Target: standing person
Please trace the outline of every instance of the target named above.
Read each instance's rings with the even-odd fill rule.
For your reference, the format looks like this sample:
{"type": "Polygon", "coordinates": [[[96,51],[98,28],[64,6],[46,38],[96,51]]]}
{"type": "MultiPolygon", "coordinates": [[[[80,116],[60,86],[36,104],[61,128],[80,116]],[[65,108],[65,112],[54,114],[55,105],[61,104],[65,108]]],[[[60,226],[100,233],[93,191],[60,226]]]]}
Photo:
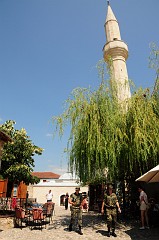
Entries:
{"type": "Polygon", "coordinates": [[[69,209],[68,208],[68,202],[69,196],[68,191],[65,196],[65,210],[69,209]]]}
{"type": "Polygon", "coordinates": [[[117,207],[120,214],[121,212],[117,197],[115,193],[113,193],[113,186],[111,185],[109,185],[107,191],[108,192],[104,194],[104,198],[102,204],[101,213],[104,214],[104,205],[106,208],[107,223],[108,231],[108,237],[110,237],[110,230],[112,227],[112,236],[117,237],[117,236],[115,232],[115,227],[117,220],[117,209],[116,209],[117,207]]]}
{"type": "Polygon", "coordinates": [[[83,213],[84,212],[88,212],[88,206],[87,195],[85,195],[87,194],[83,195],[82,208],[83,213]]]}
{"type": "Polygon", "coordinates": [[[28,204],[29,192],[27,190],[26,195],[26,203],[25,204],[27,208],[28,204]]]}
{"type": "Polygon", "coordinates": [[[140,229],[143,230],[145,229],[145,221],[147,225],[146,228],[150,229],[149,228],[148,213],[148,200],[147,195],[142,188],[143,187],[138,187],[138,190],[140,194],[139,198],[140,202],[140,206],[141,218],[141,225],[140,229]]]}
{"type": "Polygon", "coordinates": [[[79,194],[80,188],[78,187],[75,188],[75,193],[73,193],[71,194],[69,199],[68,201],[71,206],[70,208],[71,210],[71,219],[69,227],[69,231],[72,231],[72,225],[74,224],[76,216],[77,216],[78,220],[79,232],[80,235],[84,235],[83,234],[81,230],[82,226],[82,195],[80,192],[79,194]]]}
{"type": "Polygon", "coordinates": [[[49,191],[46,195],[46,198],[47,202],[52,202],[53,194],[50,189],[49,191]]]}

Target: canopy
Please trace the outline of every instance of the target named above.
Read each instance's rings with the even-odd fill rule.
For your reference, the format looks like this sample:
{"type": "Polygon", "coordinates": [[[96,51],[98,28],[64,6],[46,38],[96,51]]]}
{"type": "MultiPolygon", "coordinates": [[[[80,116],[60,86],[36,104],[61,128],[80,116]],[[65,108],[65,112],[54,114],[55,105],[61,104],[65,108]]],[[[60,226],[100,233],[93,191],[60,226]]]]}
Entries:
{"type": "Polygon", "coordinates": [[[159,182],[159,165],[157,165],[157,166],[153,168],[141,176],[134,181],[137,181],[152,182],[159,182]]]}

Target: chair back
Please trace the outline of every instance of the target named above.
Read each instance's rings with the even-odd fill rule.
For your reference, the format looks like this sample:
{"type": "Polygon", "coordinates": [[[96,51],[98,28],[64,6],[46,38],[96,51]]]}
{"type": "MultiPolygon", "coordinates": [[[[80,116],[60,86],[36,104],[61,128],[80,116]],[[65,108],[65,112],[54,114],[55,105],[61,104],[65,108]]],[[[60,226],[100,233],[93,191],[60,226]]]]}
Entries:
{"type": "Polygon", "coordinates": [[[25,213],[24,209],[20,208],[15,208],[15,216],[17,219],[21,219],[25,218],[25,213]]]}
{"type": "Polygon", "coordinates": [[[34,209],[33,209],[32,215],[33,213],[33,220],[42,220],[44,218],[43,214],[43,210],[38,208],[34,209]]]}
{"type": "Polygon", "coordinates": [[[44,204],[44,210],[45,208],[48,215],[53,213],[54,209],[54,207],[55,203],[51,202],[48,202],[44,204]]]}
{"type": "Polygon", "coordinates": [[[48,204],[47,209],[47,214],[51,214],[52,210],[52,204],[48,204]]]}

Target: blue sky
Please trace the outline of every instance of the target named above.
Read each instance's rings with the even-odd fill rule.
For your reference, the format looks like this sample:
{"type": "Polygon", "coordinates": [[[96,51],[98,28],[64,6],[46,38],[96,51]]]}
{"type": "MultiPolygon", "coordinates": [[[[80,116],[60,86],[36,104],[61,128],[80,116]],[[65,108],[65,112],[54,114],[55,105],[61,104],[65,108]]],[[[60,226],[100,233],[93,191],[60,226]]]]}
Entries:
{"type": "MultiPolygon", "coordinates": [[[[35,167],[34,171],[50,171],[60,174],[67,170],[67,158],[63,151],[66,145],[69,132],[68,130],[61,141],[57,135],[54,140],[52,136],[53,128],[51,120],[52,116],[59,115],[63,110],[63,105],[73,89],[77,87],[98,87],[100,81],[96,67],[97,62],[102,58],[102,49],[106,41],[104,26],[107,9],[107,0],[15,0],[0,0],[0,100],[1,104],[0,111],[0,124],[10,119],[16,121],[15,129],[25,128],[27,132],[34,144],[45,149],[42,156],[35,157],[35,167]]],[[[127,63],[129,78],[134,81],[137,87],[153,87],[155,79],[155,72],[148,67],[150,51],[149,43],[154,42],[159,46],[159,0],[110,0],[110,4],[115,15],[119,23],[122,40],[128,44],[129,50],[129,57],[127,63]]]]}

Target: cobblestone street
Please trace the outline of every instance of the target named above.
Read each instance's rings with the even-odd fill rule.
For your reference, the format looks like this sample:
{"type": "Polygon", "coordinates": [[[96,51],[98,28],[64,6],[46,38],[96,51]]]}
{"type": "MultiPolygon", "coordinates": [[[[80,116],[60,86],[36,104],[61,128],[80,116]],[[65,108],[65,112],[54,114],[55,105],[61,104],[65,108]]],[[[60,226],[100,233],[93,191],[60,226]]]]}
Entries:
{"type": "MultiPolygon", "coordinates": [[[[66,210],[62,207],[55,207],[55,216],[53,216],[53,221],[49,226],[48,223],[45,230],[45,226],[42,230],[36,229],[30,230],[29,227],[25,227],[21,230],[20,228],[13,228],[13,219],[5,218],[0,218],[0,240],[28,240],[32,239],[36,240],[49,240],[53,239],[57,240],[59,239],[66,240],[80,240],[78,239],[93,240],[111,239],[115,238],[112,235],[109,239],[107,236],[107,231],[106,224],[103,218],[100,214],[92,212],[83,213],[83,235],[79,235],[77,230],[75,227],[72,232],[68,232],[68,228],[70,217],[70,211],[66,210]]],[[[132,224],[119,221],[116,232],[118,236],[114,239],[121,240],[145,240],[149,239],[154,240],[159,240],[159,229],[139,230],[139,223],[137,222],[132,224]]]]}

